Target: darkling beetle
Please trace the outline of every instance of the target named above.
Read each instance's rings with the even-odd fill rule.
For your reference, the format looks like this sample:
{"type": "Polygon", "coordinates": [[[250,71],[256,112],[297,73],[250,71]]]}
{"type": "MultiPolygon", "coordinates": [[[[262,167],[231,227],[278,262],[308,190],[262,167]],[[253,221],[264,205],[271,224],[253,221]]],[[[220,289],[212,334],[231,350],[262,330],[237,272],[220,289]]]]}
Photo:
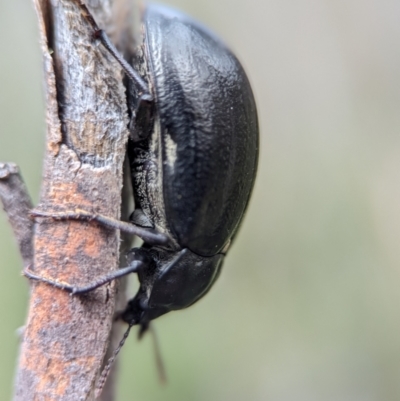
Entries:
{"type": "Polygon", "coordinates": [[[136,234],[144,240],[142,248],[134,248],[127,254],[128,266],[83,288],[70,287],[36,276],[29,271],[25,272],[28,277],[50,283],[73,293],[84,293],[131,272],[137,272],[140,283],[139,291],[119,317],[130,325],[140,325],[142,333],[146,331],[150,321],[170,311],[182,309],[193,304],[208,292],[220,273],[224,257],[237,232],[251,194],[257,169],[259,138],[256,107],[251,87],[244,71],[237,59],[212,33],[188,17],[171,9],[157,5],[147,5],[143,17],[143,43],[131,66],[120,56],[103,31],[97,30],[96,35],[122,66],[130,79],[128,85],[128,101],[131,117],[128,151],[136,208],[129,223],[116,222],[102,216],[94,216],[84,212],[80,213],[47,214],[39,211],[32,213],[37,216],[64,219],[93,219],[109,226],[136,234]]]}

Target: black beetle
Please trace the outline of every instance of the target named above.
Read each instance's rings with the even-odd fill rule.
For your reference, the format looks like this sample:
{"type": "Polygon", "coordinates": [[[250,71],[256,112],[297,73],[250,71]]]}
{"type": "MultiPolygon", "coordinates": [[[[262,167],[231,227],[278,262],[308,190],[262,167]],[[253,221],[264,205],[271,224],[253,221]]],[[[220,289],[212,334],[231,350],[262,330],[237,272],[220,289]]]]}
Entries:
{"type": "Polygon", "coordinates": [[[170,311],[186,308],[194,303],[208,291],[218,277],[226,253],[237,232],[251,194],[257,169],[259,138],[256,107],[251,87],[244,71],[237,59],[216,37],[199,24],[183,14],[158,5],[148,5],[143,16],[143,44],[133,63],[134,69],[124,62],[102,30],[95,33],[121,64],[131,79],[128,90],[128,99],[131,115],[131,136],[128,149],[136,207],[129,229],[127,223],[118,223],[104,217],[80,213],[47,214],[36,210],[35,216],[59,218],[95,219],[105,224],[139,235],[145,241],[142,247],[131,250],[128,256],[129,266],[84,288],[76,288],[58,284],[26,272],[28,277],[51,283],[74,293],[87,292],[111,280],[131,272],[138,272],[141,289],[119,316],[130,325],[140,324],[142,334],[147,328],[150,321],[170,311]]]}
{"type": "MultiPolygon", "coordinates": [[[[142,325],[172,310],[183,309],[193,304],[207,292],[218,277],[225,255],[243,217],[255,179],[258,154],[258,127],[255,101],[246,75],[235,56],[213,35],[197,23],[182,14],[160,6],[148,5],[144,15],[144,41],[143,52],[134,63],[148,83],[153,101],[136,105],[132,123],[133,139],[128,146],[136,209],[133,216],[133,224],[152,228],[167,234],[172,240],[170,246],[156,246],[146,243],[132,255],[134,261],[138,254],[148,260],[148,265],[138,271],[141,287],[135,298],[130,301],[122,317],[127,322],[137,321],[142,325]]],[[[138,99],[139,88],[130,98],[138,99]]]]}

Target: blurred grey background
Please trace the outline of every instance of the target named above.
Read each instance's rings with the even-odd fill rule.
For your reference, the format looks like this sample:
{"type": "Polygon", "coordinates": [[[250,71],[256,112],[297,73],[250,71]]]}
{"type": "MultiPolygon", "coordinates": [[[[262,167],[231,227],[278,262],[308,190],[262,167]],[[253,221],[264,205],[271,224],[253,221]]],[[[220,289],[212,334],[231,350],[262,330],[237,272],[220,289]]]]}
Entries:
{"type": "MultiPolygon", "coordinates": [[[[211,27],[234,49],[248,72],[258,103],[261,128],[261,153],[258,177],[252,201],[239,236],[226,261],[222,276],[209,295],[190,309],[165,316],[156,323],[169,378],[168,386],[160,386],[157,381],[150,337],[138,343],[133,334],[123,350],[119,400],[262,401],[396,401],[400,398],[400,155],[400,2],[396,0],[169,0],[168,4],[181,8],[211,27]]],[[[19,163],[35,203],[38,198],[45,130],[40,56],[34,10],[29,0],[0,0],[0,160],[19,163]]],[[[28,292],[28,285],[20,275],[21,262],[4,213],[0,213],[0,400],[10,399],[18,345],[16,329],[24,323],[28,292]]]]}

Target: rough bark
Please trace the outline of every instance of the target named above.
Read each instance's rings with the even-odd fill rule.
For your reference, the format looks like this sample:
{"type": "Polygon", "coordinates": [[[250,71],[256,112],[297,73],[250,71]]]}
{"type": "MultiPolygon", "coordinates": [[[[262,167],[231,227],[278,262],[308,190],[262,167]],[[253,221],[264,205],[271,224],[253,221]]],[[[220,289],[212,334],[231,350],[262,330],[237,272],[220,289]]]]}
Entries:
{"type": "MultiPolygon", "coordinates": [[[[38,209],[48,212],[81,209],[119,219],[120,213],[123,163],[127,136],[127,117],[125,96],[121,71],[118,65],[93,35],[93,30],[77,0],[34,0],[38,15],[44,64],[47,117],[47,136],[42,188],[38,209]]],[[[72,296],[45,283],[35,282],[32,286],[28,316],[20,353],[14,400],[19,401],[41,400],[73,401],[94,399],[94,388],[109,342],[115,304],[116,284],[112,283],[84,296],[72,296]]],[[[67,221],[56,221],[49,219],[36,219],[33,240],[34,253],[32,269],[38,275],[79,286],[84,285],[118,267],[120,237],[118,232],[106,228],[95,222],[67,221]]],[[[115,35],[112,16],[113,4],[111,0],[96,0],[90,9],[99,25],[115,35]]],[[[103,399],[112,400],[111,394],[103,399]]]]}

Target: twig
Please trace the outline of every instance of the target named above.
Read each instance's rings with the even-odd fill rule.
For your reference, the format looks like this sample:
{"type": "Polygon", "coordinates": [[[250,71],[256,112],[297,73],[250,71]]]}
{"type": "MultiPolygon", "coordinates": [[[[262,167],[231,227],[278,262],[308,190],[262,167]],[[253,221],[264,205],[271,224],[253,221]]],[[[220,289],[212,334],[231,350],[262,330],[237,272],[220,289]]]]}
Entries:
{"type": "MultiPolygon", "coordinates": [[[[127,118],[125,97],[120,68],[107,53],[93,38],[93,31],[77,2],[69,0],[34,0],[38,15],[45,72],[47,117],[47,144],[39,209],[47,212],[79,208],[118,219],[120,214],[122,179],[122,168],[125,152],[127,118]]],[[[115,303],[115,285],[111,284],[82,297],[72,296],[40,281],[32,285],[28,317],[22,345],[16,380],[14,401],[53,400],[62,401],[93,400],[95,383],[109,342],[115,303]]],[[[32,269],[36,274],[81,286],[118,267],[119,233],[94,222],[44,220],[36,223],[33,243],[34,255],[32,269]]],[[[110,1],[96,1],[95,19],[100,24],[112,23],[110,1]]]]}
{"type": "Polygon", "coordinates": [[[0,199],[13,229],[15,238],[16,238],[23,261],[24,266],[28,266],[32,263],[33,253],[32,239],[33,235],[33,222],[29,217],[29,210],[33,207],[24,183],[19,173],[18,167],[12,163],[0,163],[0,199]]]}

